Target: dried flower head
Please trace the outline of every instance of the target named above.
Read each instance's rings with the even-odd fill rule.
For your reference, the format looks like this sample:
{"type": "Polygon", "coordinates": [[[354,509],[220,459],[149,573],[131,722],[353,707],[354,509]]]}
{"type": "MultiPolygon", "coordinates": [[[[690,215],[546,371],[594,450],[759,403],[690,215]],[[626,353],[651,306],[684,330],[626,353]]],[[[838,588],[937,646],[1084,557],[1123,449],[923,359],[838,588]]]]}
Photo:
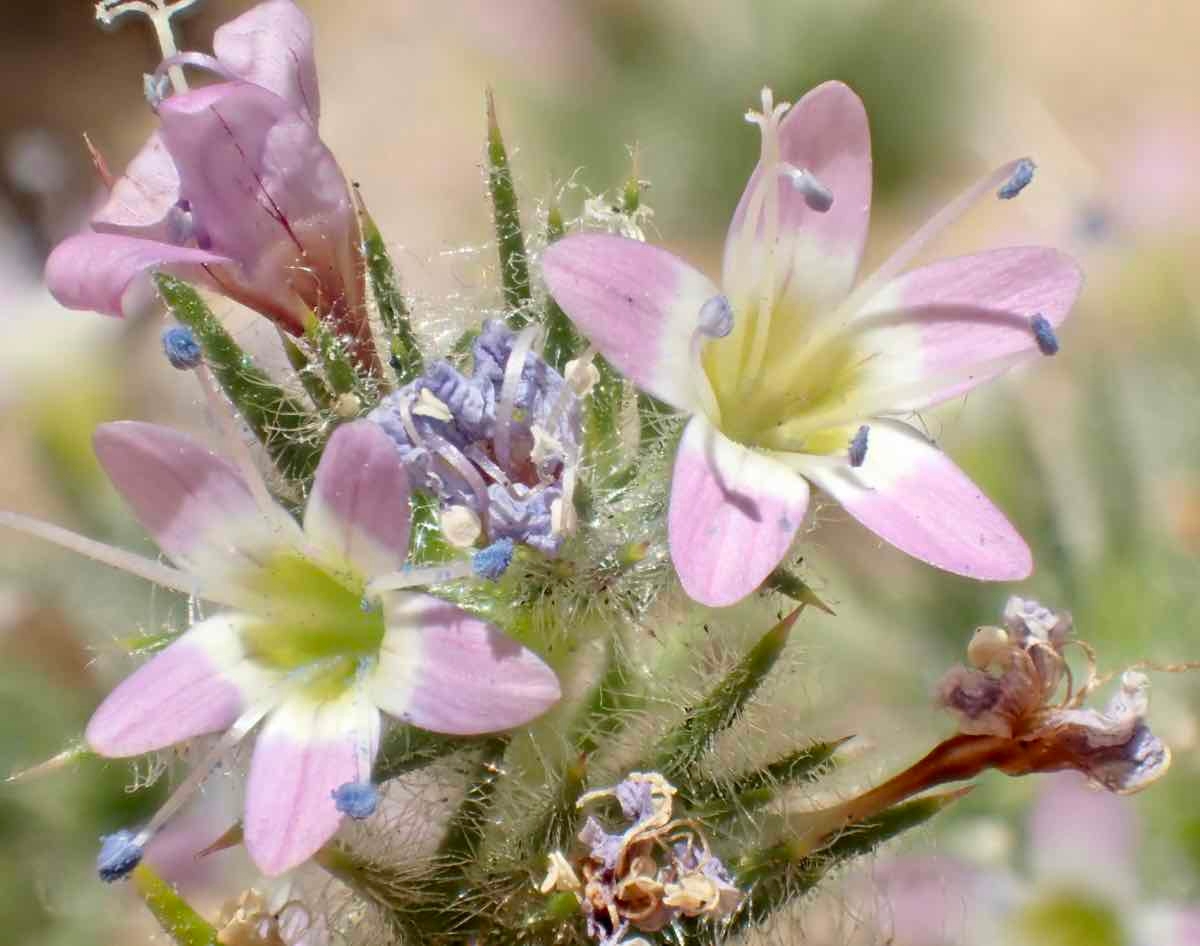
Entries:
{"type": "Polygon", "coordinates": [[[610,799],[615,800],[629,825],[619,832],[609,832],[597,817],[589,815],[578,837],[586,848],[575,866],[560,852],[552,852],[547,874],[539,888],[541,892],[564,891],[575,894],[586,917],[588,934],[605,946],[636,941],[624,938],[628,929],[655,933],[679,917],[702,917],[713,920],[733,915],[743,896],[697,826],[689,820],[672,818],[675,788],[658,773],[633,772],[615,787],[587,792],[577,802],[579,808],[610,799]]]}
{"type": "Polygon", "coordinates": [[[978,628],[967,649],[970,665],[952,668],[938,685],[938,702],[956,716],[963,735],[998,737],[1016,743],[1020,749],[1001,769],[1011,774],[1076,769],[1100,786],[1117,793],[1137,792],[1162,776],[1170,765],[1171,751],[1151,733],[1144,720],[1148,704],[1148,678],[1138,671],[1123,672],[1119,688],[1102,711],[1084,706],[1085,699],[1103,682],[1096,675],[1090,647],[1071,637],[1073,626],[1069,614],[1051,611],[1032,601],[1013,597],[1004,610],[1004,626],[978,628]],[[1081,648],[1088,657],[1088,677],[1076,688],[1064,651],[1072,643],[1081,648]],[[1067,690],[1059,702],[1053,700],[1065,680],[1067,690]]]}

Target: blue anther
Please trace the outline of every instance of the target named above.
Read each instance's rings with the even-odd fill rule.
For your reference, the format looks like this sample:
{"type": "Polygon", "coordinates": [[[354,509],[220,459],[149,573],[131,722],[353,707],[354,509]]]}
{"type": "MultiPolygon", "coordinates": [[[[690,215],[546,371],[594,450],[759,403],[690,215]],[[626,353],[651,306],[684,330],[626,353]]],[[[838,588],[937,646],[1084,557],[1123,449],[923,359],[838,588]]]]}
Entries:
{"type": "Polygon", "coordinates": [[[701,307],[699,313],[699,330],[705,335],[712,338],[720,338],[728,336],[732,330],[734,322],[733,310],[727,297],[723,295],[716,295],[707,300],[701,307]]]}
{"type": "Polygon", "coordinates": [[[850,465],[855,468],[861,467],[865,460],[868,447],[869,425],[861,425],[851,440],[848,450],[848,454],[850,465]]]}
{"type": "Polygon", "coordinates": [[[476,575],[491,581],[498,581],[507,570],[511,563],[515,547],[512,539],[504,538],[497,541],[474,554],[472,561],[472,566],[476,575]]]}
{"type": "Polygon", "coordinates": [[[161,339],[165,355],[172,366],[180,370],[187,370],[196,368],[202,361],[203,353],[191,330],[183,325],[174,325],[165,329],[162,334],[161,339]]]}
{"type": "Polygon", "coordinates": [[[371,816],[376,810],[378,802],[378,789],[374,784],[367,782],[347,782],[330,792],[338,811],[354,820],[363,820],[371,816]]]}
{"type": "Polygon", "coordinates": [[[1022,158],[1017,163],[1016,167],[1007,182],[997,190],[997,197],[1004,200],[1011,200],[1021,193],[1032,180],[1036,166],[1032,160],[1027,158],[1022,158]]]}
{"type": "Polygon", "coordinates": [[[1031,328],[1038,347],[1042,354],[1046,356],[1052,356],[1058,353],[1060,346],[1055,332],[1050,322],[1041,314],[1035,314],[1031,321],[1031,328]]]}
{"type": "Polygon", "coordinates": [[[140,863],[144,854],[144,848],[135,841],[135,836],[133,832],[124,829],[101,837],[101,848],[96,861],[97,870],[101,880],[108,883],[124,878],[140,863]]]}

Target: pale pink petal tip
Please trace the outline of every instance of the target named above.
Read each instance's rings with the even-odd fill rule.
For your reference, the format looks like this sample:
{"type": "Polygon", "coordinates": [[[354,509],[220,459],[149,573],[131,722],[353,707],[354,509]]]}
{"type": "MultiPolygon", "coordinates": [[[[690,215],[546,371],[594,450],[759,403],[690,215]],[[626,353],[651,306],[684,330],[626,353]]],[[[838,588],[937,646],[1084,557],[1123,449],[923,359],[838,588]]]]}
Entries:
{"type": "Polygon", "coordinates": [[[90,748],[99,754],[117,758],[130,757],[161,749],[194,737],[223,730],[237,718],[245,703],[238,679],[244,654],[234,625],[222,616],[197,625],[138,669],[114,689],[95,712],[87,725],[85,739],[90,748]]]}
{"type": "Polygon", "coordinates": [[[699,323],[701,308],[721,292],[708,278],[668,251],[631,239],[605,234],[579,234],[566,237],[547,248],[543,257],[543,276],[556,301],[601,354],[642,389],[680,409],[688,410],[700,407],[692,382],[691,339],[699,323]]]}
{"type": "Polygon", "coordinates": [[[410,491],[408,477],[393,442],[375,423],[361,420],[339,427],[330,440],[316,472],[314,486],[305,511],[304,527],[309,539],[332,559],[333,566],[349,563],[362,575],[368,577],[396,571],[404,567],[408,552],[410,517],[410,491]]]}
{"type": "Polygon", "coordinates": [[[561,700],[561,691],[557,675],[541,658],[493,626],[448,603],[426,595],[400,594],[392,596],[386,606],[389,629],[381,649],[381,659],[372,690],[377,705],[389,714],[428,730],[455,735],[471,735],[502,731],[530,722],[561,700]]]}
{"type": "Polygon", "coordinates": [[[695,600],[710,607],[730,606],[753,592],[784,558],[802,524],[809,499],[809,486],[800,476],[773,460],[730,441],[699,416],[689,423],[677,454],[672,481],[668,528],[671,557],[685,591],[695,600]]]}
{"type": "Polygon", "coordinates": [[[854,518],[896,548],[932,566],[977,580],[1014,581],[1029,577],[1034,566],[1029,548],[1007,519],[948,457],[913,430],[898,422],[877,420],[870,424],[869,442],[862,465],[858,469],[817,463],[803,469],[805,475],[839,502],[854,518]]]}
{"type": "Polygon", "coordinates": [[[338,700],[315,704],[299,696],[272,713],[259,736],[252,759],[246,792],[245,845],[256,865],[268,876],[276,876],[303,864],[335,835],[343,819],[333,795],[343,785],[369,778],[370,772],[360,772],[365,746],[368,767],[378,749],[379,712],[353,691],[338,700]]]}

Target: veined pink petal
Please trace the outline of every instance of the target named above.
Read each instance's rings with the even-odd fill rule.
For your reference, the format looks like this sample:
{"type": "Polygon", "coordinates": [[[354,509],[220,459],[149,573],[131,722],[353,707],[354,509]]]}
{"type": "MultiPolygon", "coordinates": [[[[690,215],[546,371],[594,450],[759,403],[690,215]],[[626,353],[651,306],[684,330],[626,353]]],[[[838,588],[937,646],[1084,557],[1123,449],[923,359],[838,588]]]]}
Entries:
{"type": "Polygon", "coordinates": [[[948,457],[913,429],[895,421],[877,420],[870,423],[868,445],[862,466],[857,469],[821,458],[808,462],[802,454],[795,454],[796,469],[839,502],[854,518],[895,547],[920,560],[950,572],[981,580],[1013,581],[1025,578],[1032,572],[1032,557],[1027,545],[1004,516],[948,457]]]}
{"type": "Polygon", "coordinates": [[[144,528],[153,536],[161,549],[178,565],[201,576],[223,577],[258,567],[265,553],[300,547],[300,528],[280,509],[269,515],[258,507],[249,488],[232,465],[187,436],[167,428],[132,420],[101,425],[92,437],[97,458],[144,528]]]}
{"type": "Polygon", "coordinates": [[[581,234],[566,237],[548,247],[543,256],[543,272],[552,296],[582,332],[610,362],[642,389],[682,410],[699,410],[701,403],[692,379],[691,339],[697,327],[701,307],[720,290],[702,274],[666,250],[633,240],[606,234],[581,234]]]}
{"type": "Polygon", "coordinates": [[[195,232],[216,251],[238,261],[242,268],[238,281],[222,287],[225,293],[274,318],[291,331],[301,331],[308,309],[324,315],[337,309],[351,331],[361,321],[359,276],[354,265],[357,227],[347,185],[335,160],[307,118],[274,92],[248,82],[225,82],[167,99],[160,108],[163,139],[180,172],[180,194],[190,202],[195,232]]]}
{"type": "Polygon", "coordinates": [[[850,328],[866,372],[855,395],[869,405],[863,413],[920,409],[961,394],[1003,372],[1009,363],[1041,356],[1030,320],[1039,314],[1055,328],[1065,320],[1080,291],[1083,276],[1075,263],[1060,251],[1039,247],[1010,247],[938,262],[908,273],[892,282],[858,314],[850,328]]]}
{"type": "Polygon", "coordinates": [[[668,529],[671,557],[685,591],[696,601],[713,607],[728,606],[751,594],[784,558],[803,520],[809,499],[809,485],[796,473],[776,461],[730,441],[699,415],[688,423],[676,457],[671,489],[668,529]]]}
{"type": "Polygon", "coordinates": [[[113,690],[94,713],[86,729],[86,743],[99,754],[111,757],[128,757],[160,749],[203,734],[225,730],[270,682],[270,678],[247,659],[239,634],[241,617],[224,613],[196,625],[128,677],[113,690]]]}
{"type": "Polygon", "coordinates": [[[1030,869],[1036,884],[1049,888],[1064,885],[1092,889],[1103,898],[1121,897],[1137,887],[1137,827],[1135,810],[1131,801],[1114,793],[1093,788],[1082,775],[1073,772],[1048,775],[1039,780],[1039,793],[1029,819],[1030,869]]]}
{"type": "Polygon", "coordinates": [[[173,160],[166,149],[160,133],[155,131],[114,185],[106,203],[92,219],[93,228],[99,232],[124,233],[158,241],[167,241],[166,215],[179,199],[179,177],[173,160]]]}
{"type": "MultiPolygon", "coordinates": [[[[792,303],[782,307],[793,319],[842,299],[853,283],[865,245],[869,223],[872,188],[872,168],[869,126],[864,106],[856,94],[842,82],[828,81],[808,92],[786,114],[779,127],[781,161],[815,176],[832,194],[833,204],[824,214],[813,209],[784,176],[779,179],[779,236],[782,295],[792,303]]],[[[758,263],[746,264],[766,252],[757,229],[747,234],[744,220],[755,191],[762,185],[766,172],[759,162],[736,209],[725,244],[722,283],[732,298],[739,300],[757,287],[746,284],[758,270],[758,263]]]]}
{"type": "Polygon", "coordinates": [[[410,515],[410,489],[407,475],[392,441],[376,424],[361,420],[338,428],[327,445],[316,473],[314,485],[305,510],[304,529],[311,543],[330,556],[330,565],[336,569],[351,566],[358,574],[368,578],[402,569],[408,554],[410,515]]]}
{"type": "Polygon", "coordinates": [[[316,125],[319,117],[319,94],[313,46],[313,29],[308,18],[292,0],[266,0],[216,30],[213,39],[213,48],[218,60],[238,77],[270,90],[284,99],[316,125]]]}
{"type": "Polygon", "coordinates": [[[423,594],[398,593],[385,596],[385,612],[388,629],[380,651],[380,661],[370,685],[371,697],[380,708],[394,717],[432,731],[457,735],[497,732],[527,723],[556,703],[562,697],[557,676],[538,656],[491,625],[442,600],[423,594]]]}
{"type": "Polygon", "coordinates": [[[268,876],[277,876],[307,860],[335,834],[343,818],[332,797],[334,790],[347,783],[369,781],[370,768],[378,748],[380,729],[379,712],[356,686],[334,700],[316,701],[303,694],[292,697],[270,714],[258,737],[247,782],[244,830],[247,850],[257,866],[268,876]]]}
{"type": "Polygon", "coordinates": [[[215,253],[117,234],[84,233],[70,237],[55,247],[46,264],[45,275],[46,284],[54,298],[67,308],[99,312],[114,316],[123,316],[133,297],[151,291],[141,278],[156,270],[163,270],[191,280],[208,281],[202,267],[229,264],[231,259],[215,253]]]}

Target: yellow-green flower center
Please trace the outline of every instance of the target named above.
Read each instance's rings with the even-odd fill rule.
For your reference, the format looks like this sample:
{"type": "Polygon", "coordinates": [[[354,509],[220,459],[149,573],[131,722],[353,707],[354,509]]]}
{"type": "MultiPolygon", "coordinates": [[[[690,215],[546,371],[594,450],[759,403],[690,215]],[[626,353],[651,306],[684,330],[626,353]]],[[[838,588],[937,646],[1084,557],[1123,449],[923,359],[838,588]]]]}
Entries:
{"type": "Polygon", "coordinates": [[[276,554],[266,565],[244,581],[245,586],[263,596],[266,604],[244,631],[243,638],[252,657],[274,668],[286,671],[338,657],[345,657],[352,666],[361,658],[377,655],[385,633],[384,619],[380,609],[363,610],[363,583],[353,576],[335,575],[296,551],[276,554]]]}

